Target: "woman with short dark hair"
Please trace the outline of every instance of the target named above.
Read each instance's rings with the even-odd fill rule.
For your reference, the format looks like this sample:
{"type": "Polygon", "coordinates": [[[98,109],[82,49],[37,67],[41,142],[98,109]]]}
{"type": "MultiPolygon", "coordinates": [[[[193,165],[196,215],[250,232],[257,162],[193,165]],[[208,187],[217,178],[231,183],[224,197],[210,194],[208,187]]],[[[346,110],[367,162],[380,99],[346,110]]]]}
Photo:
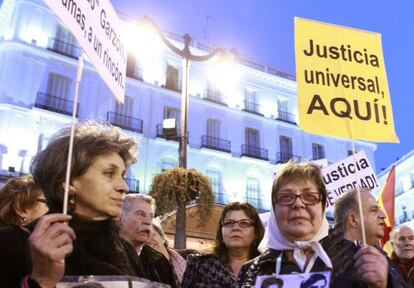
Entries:
{"type": "Polygon", "coordinates": [[[182,283],[182,287],[227,287],[229,288],[238,287],[236,280],[242,265],[247,261],[259,255],[257,248],[264,234],[264,229],[260,219],[256,210],[252,205],[245,203],[234,202],[226,205],[221,215],[218,225],[214,247],[210,253],[189,255],[187,259],[187,268],[184,274],[184,278],[182,283]]]}
{"type": "Polygon", "coordinates": [[[117,219],[120,214],[124,196],[129,191],[124,179],[128,166],[135,162],[137,143],[133,138],[124,136],[119,128],[95,122],[81,122],[76,124],[74,137],[69,195],[68,215],[59,214],[63,206],[65,178],[71,128],[63,129],[54,135],[45,149],[36,155],[31,166],[31,171],[36,182],[43,190],[52,214],[45,215],[27,229],[0,229],[0,286],[5,287],[23,285],[23,287],[37,287],[54,287],[63,275],[125,275],[145,277],[141,264],[132,245],[118,235],[117,219]]]}

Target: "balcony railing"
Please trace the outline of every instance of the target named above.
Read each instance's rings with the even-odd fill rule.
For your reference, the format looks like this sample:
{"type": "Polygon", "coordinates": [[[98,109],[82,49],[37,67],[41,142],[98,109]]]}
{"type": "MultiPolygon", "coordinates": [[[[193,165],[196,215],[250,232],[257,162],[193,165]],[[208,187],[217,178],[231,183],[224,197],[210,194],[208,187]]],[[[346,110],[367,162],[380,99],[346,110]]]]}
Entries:
{"type": "Polygon", "coordinates": [[[223,94],[221,92],[207,89],[204,90],[203,98],[204,100],[218,104],[225,106],[228,106],[224,99],[225,98],[223,94]]]}
{"type": "Polygon", "coordinates": [[[297,124],[295,120],[295,115],[291,113],[285,112],[287,111],[278,110],[277,120],[293,124],[297,124]]]}
{"type": "Polygon", "coordinates": [[[182,81],[177,80],[175,81],[167,79],[166,82],[166,84],[161,86],[162,87],[173,91],[180,92],[182,91],[182,81]]]}
{"type": "MultiPolygon", "coordinates": [[[[162,124],[157,124],[156,127],[156,137],[166,139],[166,138],[163,133],[163,128],[162,124]]],[[[181,133],[180,134],[180,129],[177,129],[177,136],[171,139],[167,139],[170,140],[176,141],[178,142],[180,141],[180,137],[181,133]]]]}
{"type": "Polygon", "coordinates": [[[220,204],[225,205],[228,203],[228,195],[224,193],[214,193],[215,197],[215,203],[216,203],[220,204]]]}
{"type": "Polygon", "coordinates": [[[241,146],[241,156],[245,156],[262,160],[264,160],[268,161],[268,150],[255,146],[254,146],[244,144],[242,145],[241,146]]]}
{"type": "MultiPolygon", "coordinates": [[[[74,108],[73,104],[75,104],[73,102],[66,99],[55,96],[49,94],[38,92],[36,98],[35,107],[46,110],[55,112],[66,115],[72,115],[73,108],[74,108]]],[[[79,103],[77,103],[77,111],[79,111],[79,103]]],[[[76,113],[76,117],[78,117],[78,113],[76,113]]]]}
{"type": "Polygon", "coordinates": [[[227,140],[222,139],[206,135],[203,135],[201,138],[201,147],[203,148],[207,148],[225,152],[231,152],[231,142],[227,140]]]}
{"type": "Polygon", "coordinates": [[[107,112],[107,121],[115,126],[119,127],[123,129],[129,130],[134,132],[141,133],[143,132],[143,120],[125,115],[113,112],[107,112]]]}
{"type": "Polygon", "coordinates": [[[139,193],[139,180],[131,178],[125,178],[125,182],[126,182],[129,189],[128,193],[139,193]]]}
{"type": "Polygon", "coordinates": [[[263,115],[260,111],[260,105],[254,102],[251,102],[244,100],[244,107],[243,111],[247,112],[261,116],[263,116],[263,115]]]}
{"type": "Polygon", "coordinates": [[[290,160],[292,160],[296,162],[300,162],[301,158],[300,156],[294,155],[290,153],[282,152],[278,152],[276,155],[276,164],[283,163],[285,163],[289,161],[290,160]]]}
{"type": "Polygon", "coordinates": [[[75,44],[71,43],[65,42],[56,38],[49,38],[48,40],[48,44],[47,49],[74,59],[78,59],[81,53],[81,48],[75,44]]]}

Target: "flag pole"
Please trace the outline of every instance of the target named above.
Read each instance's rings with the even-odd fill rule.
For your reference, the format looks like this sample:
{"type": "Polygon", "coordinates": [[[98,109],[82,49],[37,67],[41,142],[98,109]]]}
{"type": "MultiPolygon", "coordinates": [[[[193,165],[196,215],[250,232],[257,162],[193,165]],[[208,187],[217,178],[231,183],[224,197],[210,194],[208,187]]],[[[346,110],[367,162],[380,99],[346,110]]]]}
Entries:
{"type": "MultiPolygon", "coordinates": [[[[358,204],[359,216],[361,223],[361,233],[363,246],[366,246],[366,241],[365,228],[363,211],[362,206],[362,201],[361,197],[360,184],[359,186],[360,181],[358,173],[358,169],[355,169],[356,174],[355,172],[357,183],[356,187],[357,193],[357,200],[358,204]]],[[[355,142],[353,138],[352,139],[352,146],[353,160],[356,167],[356,160],[355,153],[356,155],[355,146],[355,142]]]]}
{"type": "Polygon", "coordinates": [[[74,138],[77,113],[77,108],[79,89],[83,68],[84,49],[82,51],[78,61],[76,80],[75,87],[75,94],[72,115],[71,132],[70,134],[67,165],[66,170],[66,175],[64,189],[63,212],[63,214],[67,215],[67,211],[69,192],[69,185],[71,170],[72,155],[74,138]]]}

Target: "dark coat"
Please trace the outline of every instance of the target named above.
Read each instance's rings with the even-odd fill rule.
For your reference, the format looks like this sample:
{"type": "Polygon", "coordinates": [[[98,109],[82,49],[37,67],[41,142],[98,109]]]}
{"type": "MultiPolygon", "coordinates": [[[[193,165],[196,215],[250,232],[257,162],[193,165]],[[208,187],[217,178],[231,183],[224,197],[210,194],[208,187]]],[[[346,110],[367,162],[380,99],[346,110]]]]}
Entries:
{"type": "MultiPolygon", "coordinates": [[[[276,259],[282,251],[272,249],[268,249],[261,255],[251,260],[242,266],[239,276],[238,282],[240,286],[245,287],[255,287],[256,278],[261,275],[270,275],[275,273],[276,259]]],[[[286,258],[284,253],[282,257],[281,268],[280,274],[302,273],[302,272],[296,263],[290,261],[286,258]]],[[[317,258],[310,272],[330,271],[330,269],[324,263],[320,258],[317,258]]]]}
{"type": "Polygon", "coordinates": [[[177,278],[174,273],[172,265],[165,256],[154,249],[147,245],[144,245],[139,255],[142,263],[145,263],[143,267],[145,271],[145,273],[151,281],[159,282],[163,283],[168,284],[173,288],[180,286],[177,278]]]}
{"type": "MultiPolygon", "coordinates": [[[[336,288],[364,288],[369,286],[359,281],[354,266],[354,261],[353,257],[360,248],[351,241],[344,239],[343,234],[339,228],[330,231],[330,234],[319,242],[322,246],[330,258],[333,266],[331,278],[331,287],[336,288]]],[[[275,272],[276,258],[279,255],[280,251],[270,249],[262,255],[246,263],[242,268],[239,278],[239,284],[245,287],[254,287],[257,275],[270,275],[275,272]]],[[[401,274],[391,260],[387,256],[389,265],[388,282],[387,287],[398,288],[404,288],[409,287],[401,274]]],[[[287,262],[282,260],[281,273],[284,274],[295,272],[301,272],[295,263],[287,262]]],[[[319,258],[313,267],[312,272],[329,270],[319,258]],[[318,265],[318,260],[320,261],[318,265]]]]}
{"type": "Polygon", "coordinates": [[[193,255],[189,255],[187,258],[187,267],[183,279],[181,286],[183,288],[235,288],[239,287],[235,278],[234,279],[229,270],[224,266],[220,260],[213,255],[209,254],[197,254],[193,255]]]}
{"type": "MultiPolygon", "coordinates": [[[[144,271],[140,260],[131,244],[118,236],[118,231],[116,223],[112,220],[98,221],[88,221],[77,217],[73,217],[69,224],[74,230],[77,237],[74,243],[74,251],[65,259],[65,275],[127,275],[148,278],[144,271]]],[[[34,223],[25,228],[15,226],[11,226],[0,229],[0,287],[18,287],[19,283],[23,277],[31,273],[31,263],[28,242],[28,238],[36,223],[34,223]]]]}

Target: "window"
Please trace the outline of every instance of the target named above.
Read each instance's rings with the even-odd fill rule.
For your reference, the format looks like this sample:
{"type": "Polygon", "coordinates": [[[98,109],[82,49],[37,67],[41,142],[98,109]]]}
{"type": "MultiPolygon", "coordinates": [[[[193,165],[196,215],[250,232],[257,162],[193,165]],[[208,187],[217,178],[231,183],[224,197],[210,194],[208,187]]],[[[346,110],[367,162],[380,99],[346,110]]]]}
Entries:
{"type": "Polygon", "coordinates": [[[167,106],[164,107],[164,112],[163,119],[172,119],[172,118],[176,120],[177,126],[178,127],[180,127],[180,119],[181,115],[180,114],[180,110],[176,108],[167,106]]]}
{"type": "Polygon", "coordinates": [[[250,177],[246,179],[246,202],[250,203],[252,205],[257,208],[261,208],[260,205],[259,198],[260,200],[260,185],[258,179],[250,177]]]}
{"type": "Polygon", "coordinates": [[[410,174],[410,189],[414,187],[414,171],[411,171],[410,174]]]}
{"type": "Polygon", "coordinates": [[[225,195],[222,191],[222,177],[220,171],[219,171],[215,169],[211,169],[206,171],[206,174],[210,179],[212,191],[214,193],[215,197],[216,203],[222,204],[226,204],[227,203],[225,195]]]}
{"type": "Polygon", "coordinates": [[[39,152],[45,149],[48,144],[51,137],[51,133],[42,133],[39,135],[38,142],[38,149],[37,151],[39,152]]]}
{"type": "Polygon", "coordinates": [[[71,79],[67,77],[57,74],[53,73],[49,73],[48,77],[47,90],[47,94],[51,96],[56,97],[63,99],[69,99],[69,92],[71,84],[71,79]]]}
{"type": "Polygon", "coordinates": [[[325,157],[324,149],[323,145],[318,144],[314,143],[312,145],[313,160],[322,159],[326,158],[325,157]]]}
{"type": "Polygon", "coordinates": [[[278,111],[283,112],[289,112],[289,104],[287,100],[284,100],[278,99],[278,111]]]}
{"type": "Polygon", "coordinates": [[[292,156],[292,140],[290,137],[284,136],[280,136],[280,159],[282,162],[286,162],[290,160],[292,156]]]}
{"type": "Polygon", "coordinates": [[[246,145],[250,147],[260,147],[260,138],[259,131],[256,129],[250,128],[246,128],[245,131],[245,137],[246,145]]]}
{"type": "Polygon", "coordinates": [[[125,95],[123,104],[119,104],[118,102],[115,102],[115,113],[119,115],[130,116],[132,116],[133,115],[134,99],[133,97],[125,95]]]}
{"type": "Polygon", "coordinates": [[[134,54],[132,53],[128,53],[127,58],[127,67],[126,74],[127,76],[138,80],[142,80],[142,70],[134,54]]]}
{"type": "Polygon", "coordinates": [[[221,124],[220,120],[211,118],[207,120],[207,136],[214,138],[220,138],[220,124],[221,124]]]}
{"type": "Polygon", "coordinates": [[[58,24],[56,30],[55,38],[53,43],[53,47],[51,47],[53,50],[62,54],[73,57],[78,57],[80,52],[75,38],[71,32],[65,27],[60,24],[58,24]]]}
{"type": "Polygon", "coordinates": [[[166,88],[172,90],[177,91],[181,91],[181,88],[179,84],[179,70],[176,68],[170,65],[167,65],[167,69],[166,84],[165,83],[166,88]]]}
{"type": "Polygon", "coordinates": [[[250,111],[252,112],[259,113],[259,106],[257,103],[257,91],[253,91],[246,89],[245,88],[244,105],[246,111],[250,111]]]}

